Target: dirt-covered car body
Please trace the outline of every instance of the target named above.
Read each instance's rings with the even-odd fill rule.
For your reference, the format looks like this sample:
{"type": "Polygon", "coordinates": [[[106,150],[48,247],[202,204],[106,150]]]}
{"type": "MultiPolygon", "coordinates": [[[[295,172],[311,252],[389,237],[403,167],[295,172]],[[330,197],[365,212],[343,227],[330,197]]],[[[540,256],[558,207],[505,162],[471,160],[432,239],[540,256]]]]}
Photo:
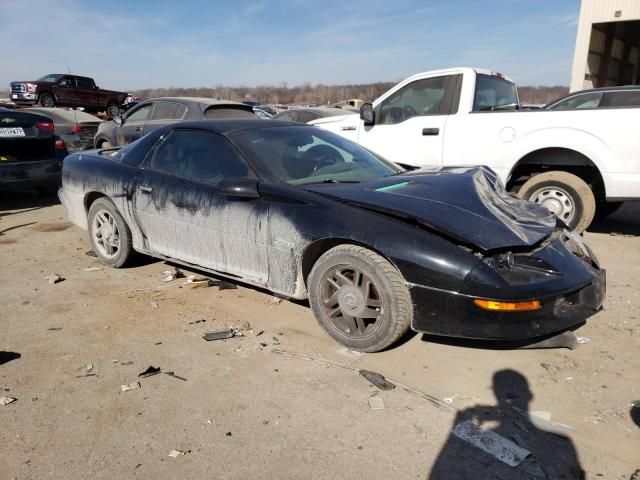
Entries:
{"type": "MultiPolygon", "coordinates": [[[[307,135],[322,135],[329,143],[336,135],[310,126],[271,120],[233,120],[180,123],[155,131],[120,151],[98,150],[70,155],[65,159],[60,197],[70,220],[87,230],[87,213],[95,200],[107,197],[121,213],[131,231],[134,250],[220,274],[296,299],[307,298],[309,273],[320,256],[340,244],[360,245],[384,257],[400,272],[410,292],[413,311],[411,326],[415,331],[461,337],[491,339],[528,339],[564,330],[581,323],[600,308],[605,293],[604,272],[585,243],[544,208],[508,195],[493,171],[482,167],[408,172],[390,166],[387,175],[354,184],[323,177],[318,182],[303,184],[280,182],[257,164],[251,149],[261,144],[263,132],[294,131],[307,135]],[[215,185],[196,175],[171,174],[152,168],[150,163],[167,137],[189,130],[213,135],[244,160],[245,170],[229,169],[227,177],[215,185]],[[479,299],[509,302],[539,301],[539,308],[528,311],[489,311],[474,303],[479,299]]],[[[301,166],[286,156],[279,166],[289,172],[301,166]]],[[[267,162],[277,161],[277,151],[266,154],[267,162]]],[[[340,171],[334,166],[324,170],[340,171]]]]}

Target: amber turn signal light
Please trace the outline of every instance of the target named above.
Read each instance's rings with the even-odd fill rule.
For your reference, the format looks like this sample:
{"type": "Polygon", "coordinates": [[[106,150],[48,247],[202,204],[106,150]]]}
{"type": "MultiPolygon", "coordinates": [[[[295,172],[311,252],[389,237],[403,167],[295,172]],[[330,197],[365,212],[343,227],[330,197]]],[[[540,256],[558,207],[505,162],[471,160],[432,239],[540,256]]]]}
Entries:
{"type": "Polygon", "coordinates": [[[474,299],[474,304],[486,310],[495,311],[532,311],[541,309],[541,304],[539,300],[535,300],[520,302],[505,302],[481,299],[474,299]]]}

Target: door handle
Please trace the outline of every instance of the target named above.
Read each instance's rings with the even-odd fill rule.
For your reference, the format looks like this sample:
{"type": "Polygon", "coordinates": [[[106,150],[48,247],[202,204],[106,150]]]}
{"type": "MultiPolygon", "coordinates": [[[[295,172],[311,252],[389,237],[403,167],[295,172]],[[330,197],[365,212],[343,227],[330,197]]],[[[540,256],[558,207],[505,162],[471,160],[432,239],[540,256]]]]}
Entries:
{"type": "Polygon", "coordinates": [[[147,186],[143,185],[139,185],[138,188],[141,192],[146,193],[151,193],[153,189],[152,187],[147,186]]]}
{"type": "Polygon", "coordinates": [[[423,136],[435,136],[439,135],[439,128],[423,128],[422,133],[423,136]]]}

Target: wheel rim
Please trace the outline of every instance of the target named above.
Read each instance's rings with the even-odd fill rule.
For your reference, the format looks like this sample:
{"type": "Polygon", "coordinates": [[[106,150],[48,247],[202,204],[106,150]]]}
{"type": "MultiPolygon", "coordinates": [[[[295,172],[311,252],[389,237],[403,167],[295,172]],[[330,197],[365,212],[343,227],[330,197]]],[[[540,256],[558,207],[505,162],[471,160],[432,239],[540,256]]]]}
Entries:
{"type": "Polygon", "coordinates": [[[383,303],[378,289],[373,281],[364,273],[356,267],[349,265],[342,265],[333,267],[325,272],[320,283],[320,303],[325,316],[333,327],[342,334],[354,338],[365,338],[373,334],[381,326],[383,315],[383,303]]]}
{"type": "Polygon", "coordinates": [[[44,107],[53,107],[53,98],[48,95],[45,95],[42,99],[42,101],[41,102],[44,107]]]}
{"type": "Polygon", "coordinates": [[[562,220],[567,224],[570,224],[573,220],[576,214],[576,207],[573,197],[565,190],[556,186],[551,187],[545,187],[537,190],[530,196],[529,200],[542,205],[562,220]]]}
{"type": "Polygon", "coordinates": [[[114,117],[118,115],[119,113],[119,107],[117,106],[112,105],[108,107],[107,112],[111,117],[114,117]]]}
{"type": "Polygon", "coordinates": [[[108,259],[114,258],[118,253],[120,249],[120,238],[118,228],[114,218],[108,211],[101,209],[96,212],[93,221],[93,237],[95,245],[101,255],[108,259]]]}

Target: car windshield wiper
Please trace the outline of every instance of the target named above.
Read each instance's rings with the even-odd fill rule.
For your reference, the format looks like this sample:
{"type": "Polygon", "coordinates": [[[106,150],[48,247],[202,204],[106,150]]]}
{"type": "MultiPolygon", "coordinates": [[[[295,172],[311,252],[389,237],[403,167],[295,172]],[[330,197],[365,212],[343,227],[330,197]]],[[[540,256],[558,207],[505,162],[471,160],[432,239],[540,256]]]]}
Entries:
{"type": "Polygon", "coordinates": [[[350,180],[338,180],[331,178],[328,178],[320,180],[300,183],[298,185],[324,184],[330,184],[351,183],[360,183],[360,181],[350,180]]]}

